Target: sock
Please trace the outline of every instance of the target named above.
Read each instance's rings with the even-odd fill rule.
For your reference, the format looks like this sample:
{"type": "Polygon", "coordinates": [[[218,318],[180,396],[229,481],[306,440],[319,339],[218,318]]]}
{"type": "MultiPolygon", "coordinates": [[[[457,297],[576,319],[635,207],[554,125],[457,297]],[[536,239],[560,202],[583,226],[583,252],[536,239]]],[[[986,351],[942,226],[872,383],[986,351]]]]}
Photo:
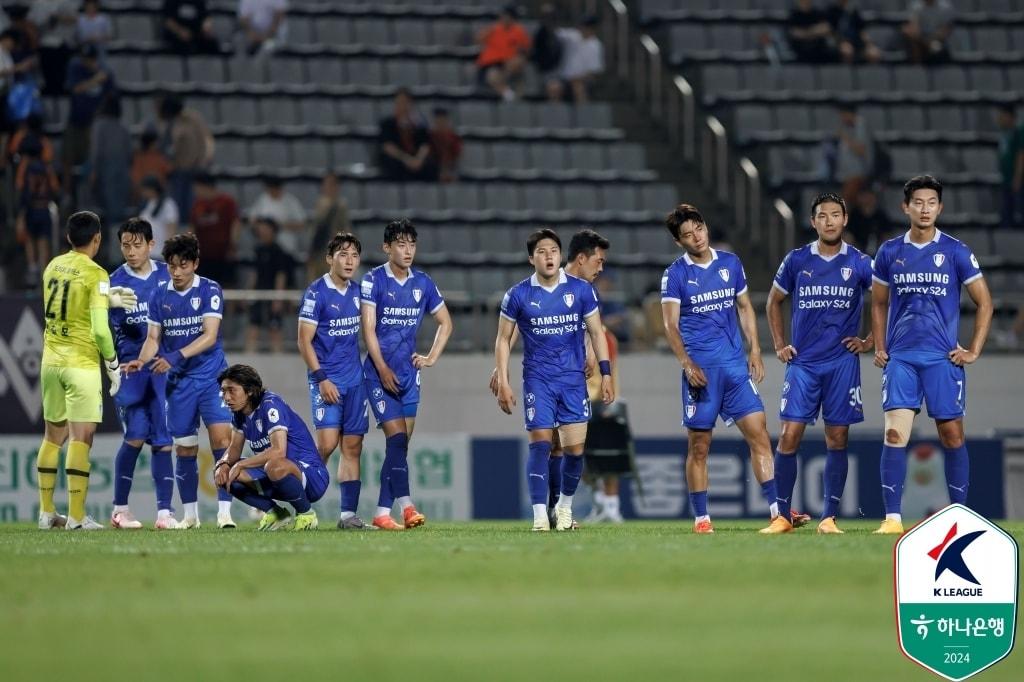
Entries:
{"type": "Polygon", "coordinates": [[[340,493],[340,509],[344,519],[347,512],[354,516],[357,509],[361,487],[361,481],[357,479],[352,481],[343,481],[339,483],[340,493]]]}
{"type": "Polygon", "coordinates": [[[776,451],[774,462],[775,479],[777,491],[778,513],[788,520],[790,516],[792,497],[797,477],[798,465],[796,453],[783,453],[776,451]]]}
{"type": "Polygon", "coordinates": [[[277,481],[273,481],[272,495],[273,499],[285,502],[289,504],[294,508],[296,513],[301,514],[309,511],[311,507],[300,479],[290,474],[277,481]]]}
{"type": "Polygon", "coordinates": [[[599,489],[594,491],[592,502],[592,507],[596,513],[604,513],[607,503],[608,498],[601,489],[599,489]]]}
{"type": "Polygon", "coordinates": [[[827,450],[824,472],[824,507],[821,519],[838,516],[840,501],[844,490],[848,471],[848,459],[847,450],[845,449],[827,450]]]}
{"type": "MultiPolygon", "coordinates": [[[[219,503],[227,503],[226,513],[230,513],[230,503],[233,498],[230,492],[223,488],[217,486],[217,498],[219,503]]],[[[226,450],[226,448],[219,448],[212,450],[214,464],[222,457],[226,450]]],[[[225,509],[222,505],[218,505],[219,513],[225,513],[225,509]]]]}
{"type": "Polygon", "coordinates": [[[584,459],[582,455],[573,455],[567,454],[562,457],[562,485],[561,489],[562,497],[567,496],[571,498],[575,493],[580,481],[582,475],[584,463],[584,459]]]}
{"type": "Polygon", "coordinates": [[[969,456],[965,443],[957,448],[944,448],[945,459],[944,463],[946,482],[951,503],[966,504],[969,481],[969,456]]]}
{"type": "Polygon", "coordinates": [[[620,514],[620,501],[618,496],[614,495],[606,495],[604,499],[603,509],[607,516],[618,517],[620,514]]]}
{"type": "Polygon", "coordinates": [[[559,498],[557,505],[558,506],[571,509],[574,495],[567,495],[562,493],[559,498]]]}
{"type": "Polygon", "coordinates": [[[403,496],[395,499],[395,503],[397,506],[400,512],[404,512],[406,508],[414,506],[410,496],[403,496]]]}
{"type": "Polygon", "coordinates": [[[89,459],[90,445],[80,441],[69,441],[65,469],[68,487],[69,517],[81,521],[85,516],[85,506],[88,489],[90,464],[89,459]]]}
{"type": "Polygon", "coordinates": [[[533,505],[542,504],[546,505],[548,498],[547,469],[551,446],[550,441],[530,442],[526,469],[530,498],[533,505]]]}
{"type": "Polygon", "coordinates": [[[884,506],[886,514],[899,514],[901,510],[901,503],[907,467],[906,446],[902,447],[883,445],[880,461],[880,473],[884,506]]]}
{"type": "Polygon", "coordinates": [[[777,497],[778,499],[778,492],[775,479],[773,478],[760,484],[762,497],[769,503],[769,507],[772,518],[779,515],[777,497]]]}
{"type": "Polygon", "coordinates": [[[248,485],[241,483],[236,480],[230,485],[230,494],[246,504],[250,506],[265,512],[271,511],[275,505],[272,499],[259,493],[248,485]]]}
{"type": "Polygon", "coordinates": [[[553,507],[557,502],[561,491],[562,477],[562,462],[566,456],[563,455],[558,457],[550,457],[548,461],[548,485],[549,489],[548,506],[553,507]]]}
{"type": "Polygon", "coordinates": [[[40,507],[41,512],[53,513],[56,511],[53,500],[59,462],[60,446],[47,440],[43,440],[38,450],[37,459],[37,471],[40,507]]]}
{"type": "Polygon", "coordinates": [[[707,507],[707,502],[708,494],[706,490],[702,491],[696,492],[690,492],[689,495],[692,511],[697,521],[700,520],[708,516],[707,507]]]}
{"type": "Polygon", "coordinates": [[[158,511],[162,510],[173,511],[172,502],[174,487],[174,475],[170,450],[153,450],[151,454],[151,469],[153,477],[158,511]]]}
{"type": "Polygon", "coordinates": [[[157,513],[157,519],[160,520],[170,517],[172,515],[172,511],[168,509],[159,509],[157,513]]]}
{"type": "MultiPolygon", "coordinates": [[[[230,515],[231,509],[231,503],[230,499],[226,501],[218,499],[218,511],[218,515],[230,515]]],[[[220,493],[222,492],[226,493],[229,497],[232,497],[230,493],[223,489],[218,488],[218,498],[220,497],[220,493]]]]}
{"type": "Polygon", "coordinates": [[[185,518],[193,518],[198,519],[198,502],[191,502],[187,503],[183,502],[183,512],[185,518]]]}
{"type": "Polygon", "coordinates": [[[532,507],[534,515],[534,522],[542,524],[549,521],[547,511],[547,505],[543,504],[533,504],[532,507]]]}
{"type": "Polygon", "coordinates": [[[407,457],[408,443],[408,434],[399,432],[385,439],[385,458],[382,470],[382,491],[384,487],[384,471],[387,471],[389,492],[392,499],[410,495],[407,457]]]}
{"type": "Polygon", "coordinates": [[[131,445],[127,442],[123,442],[116,454],[114,464],[114,495],[113,502],[115,507],[127,505],[136,465],[141,449],[141,445],[137,447],[131,445]]]}
{"type": "Polygon", "coordinates": [[[375,518],[381,516],[389,516],[391,511],[391,506],[384,507],[386,506],[378,506],[375,511],[375,518]]]}
{"type": "MultiPolygon", "coordinates": [[[[196,503],[198,498],[198,465],[196,457],[185,457],[178,455],[175,462],[176,470],[175,476],[177,481],[179,494],[180,499],[183,505],[196,503]]],[[[187,513],[188,507],[185,508],[187,513]]]]}

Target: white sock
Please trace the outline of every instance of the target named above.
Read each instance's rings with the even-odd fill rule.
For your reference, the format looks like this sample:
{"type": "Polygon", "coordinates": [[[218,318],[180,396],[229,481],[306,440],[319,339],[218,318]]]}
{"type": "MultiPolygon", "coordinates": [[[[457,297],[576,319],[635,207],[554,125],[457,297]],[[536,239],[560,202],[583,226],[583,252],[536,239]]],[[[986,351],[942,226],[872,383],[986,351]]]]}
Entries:
{"type": "Polygon", "coordinates": [[[346,520],[355,516],[355,512],[349,511],[341,511],[340,515],[340,519],[342,520],[346,520]]]}
{"type": "Polygon", "coordinates": [[[410,496],[403,496],[396,499],[395,502],[402,513],[408,507],[413,506],[413,504],[410,496]]]}
{"type": "Polygon", "coordinates": [[[708,515],[704,515],[702,516],[697,516],[695,519],[695,523],[699,523],[703,521],[710,521],[710,516],[708,515]]]}
{"type": "Polygon", "coordinates": [[[891,520],[902,523],[901,513],[887,513],[885,516],[886,520],[891,520]]]}
{"type": "Polygon", "coordinates": [[[773,519],[779,515],[778,506],[777,502],[772,502],[769,506],[771,518],[773,519]]]}
{"type": "Polygon", "coordinates": [[[191,503],[183,503],[184,513],[184,517],[189,519],[193,519],[198,518],[198,502],[191,503]]]}
{"type": "Polygon", "coordinates": [[[115,514],[121,512],[129,512],[129,505],[114,505],[113,512],[115,514]]]}
{"type": "Polygon", "coordinates": [[[382,516],[390,516],[391,512],[391,508],[378,506],[375,512],[375,517],[382,516]]]}
{"type": "Polygon", "coordinates": [[[230,515],[231,509],[231,501],[218,501],[218,515],[230,515]]]}
{"type": "Polygon", "coordinates": [[[607,503],[607,497],[603,491],[598,490],[594,492],[593,499],[593,505],[597,511],[602,512],[604,508],[607,503]]]}
{"type": "Polygon", "coordinates": [[[616,516],[620,514],[619,505],[620,502],[618,496],[607,495],[603,504],[605,512],[612,516],[616,516]]]}
{"type": "Polygon", "coordinates": [[[557,506],[571,509],[573,500],[573,495],[566,495],[565,493],[561,493],[557,503],[557,506]]]}
{"type": "Polygon", "coordinates": [[[174,515],[169,509],[158,509],[158,520],[166,519],[174,515]]]}
{"type": "Polygon", "coordinates": [[[536,504],[532,505],[534,516],[534,523],[541,523],[548,522],[547,508],[546,504],[536,504]]]}

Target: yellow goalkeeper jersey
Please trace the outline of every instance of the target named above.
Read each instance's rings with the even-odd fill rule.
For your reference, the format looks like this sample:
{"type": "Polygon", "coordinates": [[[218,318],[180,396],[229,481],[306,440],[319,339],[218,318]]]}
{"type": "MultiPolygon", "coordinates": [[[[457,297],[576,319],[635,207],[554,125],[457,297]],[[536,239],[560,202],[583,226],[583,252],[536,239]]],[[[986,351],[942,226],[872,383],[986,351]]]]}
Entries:
{"type": "Polygon", "coordinates": [[[43,291],[45,324],[42,363],[49,366],[61,367],[94,368],[99,366],[99,350],[95,341],[91,323],[91,308],[108,309],[109,277],[105,270],[85,254],[73,250],[51,260],[43,274],[43,291]]]}

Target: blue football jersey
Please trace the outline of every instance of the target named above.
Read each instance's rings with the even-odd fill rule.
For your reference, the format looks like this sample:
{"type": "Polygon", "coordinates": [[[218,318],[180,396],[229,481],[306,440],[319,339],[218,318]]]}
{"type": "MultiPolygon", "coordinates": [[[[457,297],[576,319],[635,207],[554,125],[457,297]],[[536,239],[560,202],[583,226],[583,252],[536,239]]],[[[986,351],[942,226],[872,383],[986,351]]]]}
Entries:
{"type": "MultiPolygon", "coordinates": [[[[411,269],[407,278],[401,282],[395,277],[388,263],[375,268],[364,276],[360,290],[362,303],[376,307],[376,334],[383,358],[400,381],[416,372],[412,364],[412,357],[416,350],[417,331],[425,312],[433,314],[444,305],[444,300],[439,290],[429,276],[420,270],[411,269]]],[[[367,356],[364,365],[366,373],[377,374],[371,359],[367,356]]]]}
{"type": "Polygon", "coordinates": [[[873,264],[874,280],[889,288],[890,299],[887,323],[886,348],[887,352],[911,351],[944,356],[957,347],[961,286],[983,277],[977,259],[966,245],[936,229],[933,240],[923,245],[911,243],[909,233],[885,242],[879,249],[873,264]]]}
{"type": "MultiPolygon", "coordinates": [[[[221,288],[218,283],[195,274],[191,287],[185,291],[176,291],[171,281],[163,288],[155,292],[150,304],[148,323],[161,327],[160,354],[182,349],[202,335],[204,317],[222,318],[223,300],[221,288]]],[[[182,376],[202,380],[214,380],[227,367],[221,340],[221,330],[218,330],[216,343],[204,352],[185,360],[171,371],[172,378],[182,376]]]]}
{"type": "Polygon", "coordinates": [[[297,464],[311,466],[321,466],[322,462],[314,441],[307,426],[282,398],[273,392],[266,391],[257,408],[247,416],[237,413],[233,413],[233,423],[235,430],[242,432],[254,454],[259,455],[271,446],[270,435],[273,431],[283,430],[287,431],[287,444],[286,457],[297,464]]]}
{"type": "Polygon", "coordinates": [[[321,367],[340,389],[361,384],[363,377],[359,348],[360,316],[360,301],[359,288],[355,281],[350,281],[344,290],[338,289],[328,273],[311,283],[304,293],[299,312],[299,323],[315,325],[316,329],[312,343],[313,348],[321,367]]]}
{"type": "Polygon", "coordinates": [[[712,259],[706,264],[695,264],[687,253],[666,268],[661,283],[661,300],[680,303],[679,328],[687,353],[699,367],[726,366],[746,362],[735,306],[736,297],[748,291],[743,267],[735,253],[711,249],[712,259]]]}
{"type": "Polygon", "coordinates": [[[523,340],[523,378],[547,380],[584,373],[586,359],[585,344],[586,332],[584,320],[599,312],[599,302],[595,291],[590,283],[567,274],[560,269],[558,283],[552,288],[543,287],[535,274],[510,288],[502,300],[500,315],[516,324],[523,340]]]}
{"type": "Polygon", "coordinates": [[[111,286],[129,287],[134,291],[138,299],[136,307],[129,311],[121,308],[110,308],[109,313],[109,320],[113,335],[117,356],[121,362],[137,359],[148,333],[149,306],[155,292],[167,286],[170,279],[166,264],[161,261],[150,260],[150,272],[145,276],[138,275],[126,264],[121,265],[110,277],[111,286]]]}
{"type": "Polygon", "coordinates": [[[792,298],[792,320],[791,345],[798,351],[791,364],[810,366],[820,362],[834,360],[849,352],[842,343],[843,338],[859,335],[864,291],[870,288],[872,274],[870,258],[844,241],[838,254],[830,257],[821,256],[816,242],[794,250],[787,255],[774,277],[774,287],[792,298]]]}

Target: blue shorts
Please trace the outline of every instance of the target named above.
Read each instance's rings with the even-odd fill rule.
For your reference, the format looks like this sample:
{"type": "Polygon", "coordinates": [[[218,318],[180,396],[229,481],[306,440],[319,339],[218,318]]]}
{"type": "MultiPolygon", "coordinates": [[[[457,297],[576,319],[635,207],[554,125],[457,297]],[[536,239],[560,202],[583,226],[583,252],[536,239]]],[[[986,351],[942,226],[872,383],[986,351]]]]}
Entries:
{"type": "Polygon", "coordinates": [[[369,431],[366,401],[366,390],[363,383],[345,388],[337,388],[340,395],[340,402],[336,404],[328,404],[324,402],[316,382],[310,382],[309,386],[311,405],[311,410],[315,429],[338,429],[345,435],[363,435],[369,431]]]}
{"type": "Polygon", "coordinates": [[[933,355],[927,356],[900,353],[890,357],[882,376],[882,406],[884,411],[904,408],[920,411],[923,399],[927,404],[929,418],[934,419],[955,419],[965,416],[967,388],[965,368],[954,365],[946,356],[933,355]]]}
{"type": "Polygon", "coordinates": [[[683,416],[682,423],[687,428],[706,430],[713,429],[719,415],[728,425],[750,414],[764,411],[763,404],[745,363],[720,367],[702,368],[707,381],[707,387],[691,389],[684,374],[682,385],[683,416]]]}
{"type": "Polygon", "coordinates": [[[861,391],[860,363],[858,355],[847,353],[837,359],[809,366],[797,365],[789,363],[786,368],[779,413],[781,421],[815,424],[820,412],[827,426],[844,426],[862,422],[864,418],[861,391]]]}
{"type": "Polygon", "coordinates": [[[153,374],[149,369],[143,369],[137,372],[123,375],[120,388],[114,399],[125,436],[125,440],[133,441],[141,440],[153,447],[166,447],[171,445],[172,440],[168,430],[166,408],[166,396],[167,374],[153,374]]]}
{"type": "Polygon", "coordinates": [[[416,418],[420,394],[420,370],[414,370],[414,372],[406,376],[397,395],[388,392],[382,387],[376,374],[367,372],[365,378],[365,391],[378,424],[401,418],[416,418]]]}
{"type": "Polygon", "coordinates": [[[591,410],[586,383],[584,376],[580,372],[579,379],[545,381],[534,378],[523,380],[523,404],[526,428],[528,431],[554,428],[563,425],[589,422],[591,415],[591,410]]]}
{"type": "MultiPolygon", "coordinates": [[[[322,464],[309,464],[305,462],[294,462],[302,474],[302,481],[308,501],[313,503],[321,499],[329,486],[330,477],[327,468],[322,464]]],[[[263,468],[251,468],[245,470],[253,480],[258,483],[262,492],[265,481],[270,480],[263,468]]]]}
{"type": "Polygon", "coordinates": [[[215,377],[199,381],[186,377],[173,377],[168,381],[167,394],[167,424],[172,438],[181,438],[197,435],[200,417],[207,428],[215,424],[230,424],[233,416],[221,397],[220,388],[215,377]]]}

